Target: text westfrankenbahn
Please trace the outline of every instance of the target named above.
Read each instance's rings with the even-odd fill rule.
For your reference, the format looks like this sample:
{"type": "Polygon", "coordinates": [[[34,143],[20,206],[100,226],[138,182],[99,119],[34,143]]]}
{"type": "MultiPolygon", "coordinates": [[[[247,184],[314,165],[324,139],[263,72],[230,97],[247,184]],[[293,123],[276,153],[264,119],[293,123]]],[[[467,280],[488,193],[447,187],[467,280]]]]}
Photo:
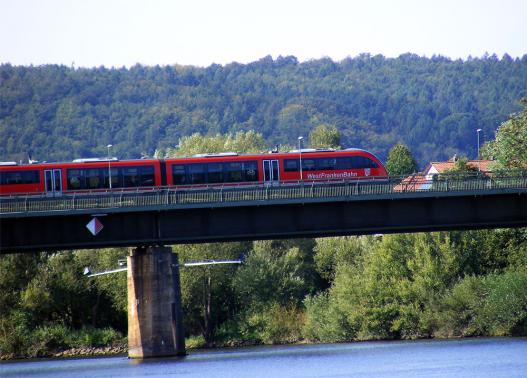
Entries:
{"type": "Polygon", "coordinates": [[[343,172],[339,173],[329,173],[307,174],[307,178],[310,179],[316,180],[321,179],[331,179],[350,178],[357,177],[357,173],[353,172],[343,172]]]}

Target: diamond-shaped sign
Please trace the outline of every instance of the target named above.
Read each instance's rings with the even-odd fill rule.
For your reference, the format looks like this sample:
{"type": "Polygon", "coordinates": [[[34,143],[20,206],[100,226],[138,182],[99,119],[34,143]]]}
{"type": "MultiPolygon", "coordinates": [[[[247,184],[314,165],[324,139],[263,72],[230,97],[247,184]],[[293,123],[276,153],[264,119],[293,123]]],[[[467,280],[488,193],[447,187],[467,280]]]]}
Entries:
{"type": "Polygon", "coordinates": [[[104,227],[102,223],[95,217],[86,225],[87,228],[94,236],[98,234],[103,228],[104,227]]]}

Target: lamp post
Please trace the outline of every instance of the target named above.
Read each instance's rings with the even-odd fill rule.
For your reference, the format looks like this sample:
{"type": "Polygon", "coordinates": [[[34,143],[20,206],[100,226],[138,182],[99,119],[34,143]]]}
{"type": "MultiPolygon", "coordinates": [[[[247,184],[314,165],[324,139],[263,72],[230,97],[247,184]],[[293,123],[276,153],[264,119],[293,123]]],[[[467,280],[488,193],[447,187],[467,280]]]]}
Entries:
{"type": "Polygon", "coordinates": [[[480,171],[480,155],[479,151],[480,147],[480,133],[482,130],[483,129],[479,128],[475,131],[477,131],[477,153],[478,167],[478,171],[480,171]]]}
{"type": "Polygon", "coordinates": [[[111,191],[112,187],[111,170],[111,162],[110,153],[110,149],[112,146],[112,144],[108,144],[107,146],[108,154],[108,164],[109,182],[109,188],[111,191]]]}
{"type": "Polygon", "coordinates": [[[303,138],[302,136],[299,136],[298,139],[299,158],[300,170],[300,180],[303,181],[303,176],[302,159],[302,152],[301,145],[303,138]]]}

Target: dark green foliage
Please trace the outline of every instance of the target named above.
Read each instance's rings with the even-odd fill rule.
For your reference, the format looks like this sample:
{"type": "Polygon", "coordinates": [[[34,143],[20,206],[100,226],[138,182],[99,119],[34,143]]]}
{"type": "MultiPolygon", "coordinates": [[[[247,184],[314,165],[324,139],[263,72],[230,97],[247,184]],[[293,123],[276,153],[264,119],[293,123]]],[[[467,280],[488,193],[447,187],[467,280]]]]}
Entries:
{"type": "Polygon", "coordinates": [[[312,148],[328,148],[341,149],[341,134],[335,126],[321,125],[316,127],[310,132],[309,137],[309,146],[312,148]]]}
{"type": "Polygon", "coordinates": [[[305,299],[306,319],[303,334],[307,339],[327,342],[359,339],[371,339],[498,335],[524,335],[527,330],[527,297],[525,293],[527,285],[525,251],[527,247],[526,229],[382,236],[379,240],[362,237],[362,242],[349,243],[350,238],[318,239],[315,260],[322,274],[332,280],[330,290],[305,299]],[[334,255],[333,259],[328,259],[328,255],[334,255]]]}
{"type": "Polygon", "coordinates": [[[485,276],[468,276],[453,287],[451,291],[444,297],[436,308],[437,329],[436,334],[443,337],[476,336],[488,335],[495,336],[522,336],[527,335],[527,273],[523,271],[512,271],[499,274],[493,274],[485,276]]]}
{"type": "Polygon", "coordinates": [[[85,266],[91,266],[95,271],[116,267],[117,256],[121,257],[127,253],[123,250],[102,250],[97,252],[87,251],[29,255],[28,254],[0,255],[0,304],[0,355],[21,356],[43,356],[57,350],[80,346],[96,346],[122,342],[122,334],[126,333],[126,274],[116,275],[98,280],[90,279],[82,275],[85,266]]]}
{"type": "Polygon", "coordinates": [[[402,144],[398,144],[390,149],[386,163],[386,168],[390,176],[400,176],[407,175],[418,172],[418,167],[416,162],[409,149],[406,145],[402,144]]]}
{"type": "Polygon", "coordinates": [[[506,169],[527,169],[527,96],[520,101],[523,107],[522,111],[511,116],[506,122],[502,123],[497,131],[495,140],[488,143],[485,147],[484,152],[486,156],[495,158],[497,162],[496,168],[503,170],[506,169]]]}
{"type": "Polygon", "coordinates": [[[157,150],[175,146],[181,137],[196,133],[209,134],[254,130],[262,134],[270,147],[277,145],[296,145],[298,135],[307,136],[311,130],[320,125],[332,125],[340,132],[340,144],[345,147],[358,147],[371,150],[384,160],[390,147],[400,141],[411,147],[417,161],[422,165],[431,160],[446,159],[455,153],[476,156],[476,128],[483,128],[482,142],[493,136],[497,125],[506,120],[509,114],[518,110],[516,101],[527,94],[527,59],[497,59],[493,57],[453,61],[444,57],[422,58],[408,53],[394,59],[365,54],[336,63],[327,58],[300,63],[293,57],[266,58],[244,65],[235,63],[224,66],[214,65],[204,68],[185,66],[146,67],[139,65],[126,69],[74,69],[63,66],[16,67],[6,64],[0,66],[0,160],[25,160],[27,151],[32,151],[35,159],[51,161],[94,156],[105,156],[108,142],[114,145],[113,153],[121,158],[138,158],[144,153],[151,155],[157,150]]]}

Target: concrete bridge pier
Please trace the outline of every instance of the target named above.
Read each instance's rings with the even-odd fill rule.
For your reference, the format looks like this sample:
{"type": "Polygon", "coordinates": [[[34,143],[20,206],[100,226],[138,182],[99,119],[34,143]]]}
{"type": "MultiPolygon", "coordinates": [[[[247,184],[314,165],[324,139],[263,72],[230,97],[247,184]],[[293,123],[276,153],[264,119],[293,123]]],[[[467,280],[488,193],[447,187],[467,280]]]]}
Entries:
{"type": "Polygon", "coordinates": [[[130,358],[140,358],[174,356],[186,355],[182,312],[178,257],[169,247],[155,246],[149,247],[132,248],[128,261],[127,281],[128,291],[128,354],[130,358]]]}

